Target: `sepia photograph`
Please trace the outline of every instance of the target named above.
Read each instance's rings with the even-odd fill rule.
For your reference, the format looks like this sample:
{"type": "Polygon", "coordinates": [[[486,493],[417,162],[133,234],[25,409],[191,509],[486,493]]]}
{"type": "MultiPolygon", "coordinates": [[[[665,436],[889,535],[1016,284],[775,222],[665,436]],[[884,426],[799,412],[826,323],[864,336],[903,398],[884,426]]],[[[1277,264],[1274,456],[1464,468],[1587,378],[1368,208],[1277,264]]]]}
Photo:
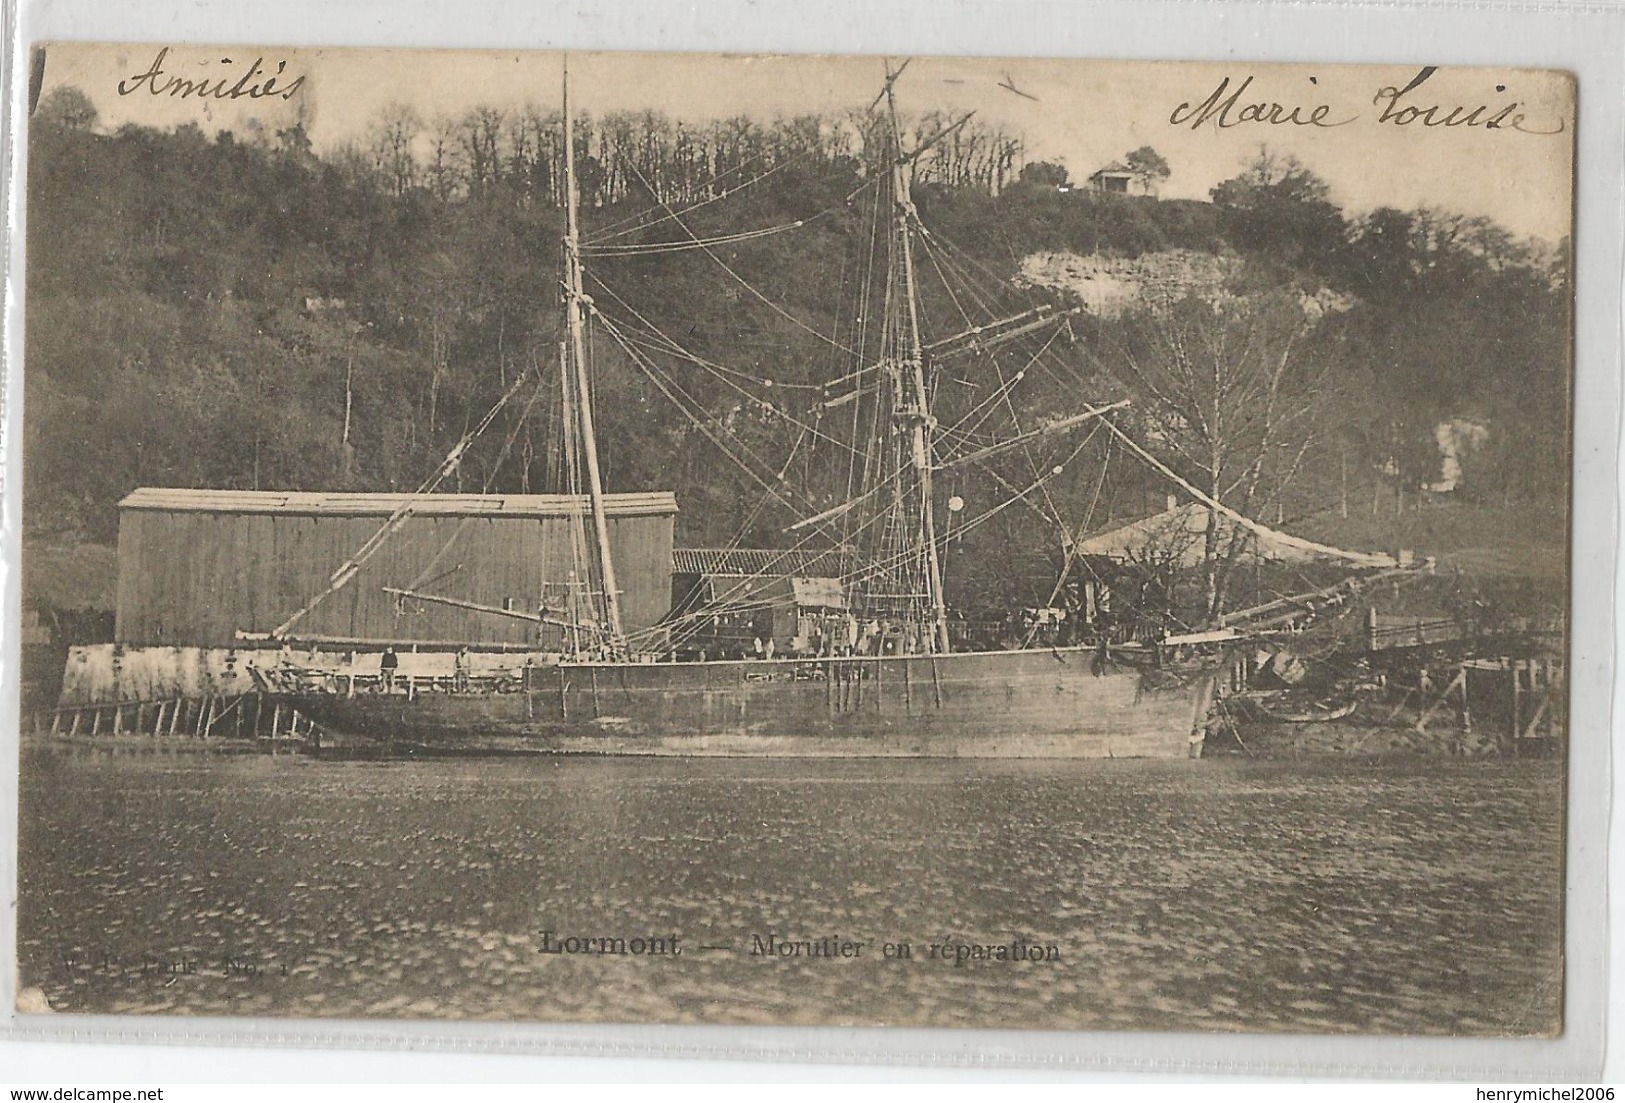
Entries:
{"type": "Polygon", "coordinates": [[[1564,1034],[1566,812],[1571,742],[1605,744],[1609,732],[1569,727],[1576,81],[1565,71],[1393,65],[428,50],[41,42],[28,75],[22,448],[17,1008],[21,1013],[620,1024],[725,1024],[1552,1039],[1564,1034]]]}

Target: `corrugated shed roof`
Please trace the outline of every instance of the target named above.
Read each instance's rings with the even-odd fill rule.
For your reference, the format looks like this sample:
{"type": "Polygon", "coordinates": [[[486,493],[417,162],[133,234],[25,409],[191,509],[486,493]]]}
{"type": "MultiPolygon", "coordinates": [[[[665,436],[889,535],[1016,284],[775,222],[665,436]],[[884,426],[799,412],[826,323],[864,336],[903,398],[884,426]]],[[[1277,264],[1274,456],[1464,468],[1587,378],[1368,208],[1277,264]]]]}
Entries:
{"type": "Polygon", "coordinates": [[[688,549],[673,549],[673,573],[746,576],[763,575],[837,575],[841,573],[843,555],[834,550],[798,549],[793,550],[708,548],[688,549]]]}
{"type": "MultiPolygon", "coordinates": [[[[119,508],[177,512],[252,513],[319,515],[389,515],[410,501],[413,515],[427,516],[554,517],[586,513],[589,508],[588,497],[568,495],[515,495],[293,492],[166,488],[137,488],[119,503],[119,508]]],[[[606,494],[606,513],[611,516],[665,515],[677,513],[676,497],[670,492],[606,494]]]]}

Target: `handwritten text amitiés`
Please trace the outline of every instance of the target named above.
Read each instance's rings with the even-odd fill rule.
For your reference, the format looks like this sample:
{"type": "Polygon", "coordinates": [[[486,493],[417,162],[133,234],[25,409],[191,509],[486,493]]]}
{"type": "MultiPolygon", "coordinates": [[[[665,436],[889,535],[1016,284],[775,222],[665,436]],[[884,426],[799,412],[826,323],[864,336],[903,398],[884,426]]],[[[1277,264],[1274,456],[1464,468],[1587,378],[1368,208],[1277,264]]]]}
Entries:
{"type": "Polygon", "coordinates": [[[285,84],[287,61],[268,63],[264,56],[259,56],[246,66],[230,56],[222,56],[216,63],[207,63],[207,71],[195,79],[181,76],[165,70],[169,47],[160,48],[145,70],[120,80],[116,88],[120,96],[131,96],[144,89],[153,97],[167,96],[175,99],[230,100],[275,97],[290,100],[305,82],[305,75],[295,76],[285,84]]]}

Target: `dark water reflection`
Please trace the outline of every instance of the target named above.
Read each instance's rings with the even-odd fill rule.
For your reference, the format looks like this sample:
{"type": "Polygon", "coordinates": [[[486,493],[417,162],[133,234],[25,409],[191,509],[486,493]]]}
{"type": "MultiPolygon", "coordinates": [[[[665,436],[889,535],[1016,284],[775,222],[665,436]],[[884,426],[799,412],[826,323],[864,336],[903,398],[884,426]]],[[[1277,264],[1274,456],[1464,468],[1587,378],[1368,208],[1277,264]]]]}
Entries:
{"type": "Polygon", "coordinates": [[[525,760],[341,764],[295,759],[76,755],[28,749],[22,779],[20,955],[23,978],[63,1011],[557,1019],[1509,1034],[1548,1033],[1560,1028],[1562,779],[1556,762],[1040,762],[525,760]],[[681,937],[679,958],[539,954],[542,930],[559,936],[681,937]],[[865,941],[861,957],[834,960],[751,957],[752,935],[865,941]],[[930,957],[931,943],[1008,944],[1014,939],[1059,948],[1059,962],[947,961],[930,957]],[[883,942],[912,944],[911,961],[886,960],[883,942]]]}

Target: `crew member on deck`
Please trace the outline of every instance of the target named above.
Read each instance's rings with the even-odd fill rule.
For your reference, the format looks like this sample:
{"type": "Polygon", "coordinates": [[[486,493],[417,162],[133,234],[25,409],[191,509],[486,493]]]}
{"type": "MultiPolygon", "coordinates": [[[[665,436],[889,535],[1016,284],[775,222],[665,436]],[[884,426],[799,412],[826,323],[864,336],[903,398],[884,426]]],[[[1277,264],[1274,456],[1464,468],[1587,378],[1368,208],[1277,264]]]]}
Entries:
{"type": "Polygon", "coordinates": [[[399,663],[399,658],[392,647],[387,647],[380,660],[380,670],[382,682],[382,687],[385,692],[393,692],[399,663]]]}

